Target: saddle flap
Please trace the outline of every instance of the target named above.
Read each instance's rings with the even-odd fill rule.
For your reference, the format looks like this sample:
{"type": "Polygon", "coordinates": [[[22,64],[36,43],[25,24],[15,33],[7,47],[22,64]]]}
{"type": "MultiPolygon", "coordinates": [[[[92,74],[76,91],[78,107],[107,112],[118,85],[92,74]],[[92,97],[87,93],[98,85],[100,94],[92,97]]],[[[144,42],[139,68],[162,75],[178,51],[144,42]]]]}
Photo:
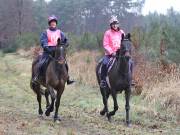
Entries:
{"type": "Polygon", "coordinates": [[[107,73],[112,69],[112,68],[116,60],[116,58],[115,57],[111,57],[107,65],[107,70],[108,68],[107,73]]]}

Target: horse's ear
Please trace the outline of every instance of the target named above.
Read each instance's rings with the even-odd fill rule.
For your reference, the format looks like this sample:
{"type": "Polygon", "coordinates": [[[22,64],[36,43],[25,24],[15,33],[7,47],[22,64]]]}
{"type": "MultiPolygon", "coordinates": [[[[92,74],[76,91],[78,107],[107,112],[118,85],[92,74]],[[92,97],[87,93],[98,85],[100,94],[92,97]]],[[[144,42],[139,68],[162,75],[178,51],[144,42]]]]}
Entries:
{"type": "Polygon", "coordinates": [[[132,34],[128,33],[125,38],[131,40],[131,35],[132,34]]]}
{"type": "Polygon", "coordinates": [[[124,34],[123,32],[121,36],[123,38],[120,40],[124,40],[125,35],[124,34]]]}
{"type": "Polygon", "coordinates": [[[60,46],[61,45],[61,41],[59,37],[57,40],[57,45],[60,46]]]}

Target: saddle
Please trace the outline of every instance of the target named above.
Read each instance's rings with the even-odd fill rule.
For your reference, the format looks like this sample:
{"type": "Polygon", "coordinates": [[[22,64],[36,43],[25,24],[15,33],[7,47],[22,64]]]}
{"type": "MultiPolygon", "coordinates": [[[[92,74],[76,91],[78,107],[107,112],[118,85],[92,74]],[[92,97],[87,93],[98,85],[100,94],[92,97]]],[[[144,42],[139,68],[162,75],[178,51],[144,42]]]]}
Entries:
{"type": "MultiPolygon", "coordinates": [[[[117,59],[113,57],[111,58],[110,59],[107,65],[106,64],[107,68],[107,75],[113,66],[116,60],[117,59]]],[[[98,74],[101,75],[102,64],[103,58],[101,58],[98,63],[101,64],[99,69],[98,74]]]]}
{"type": "MultiPolygon", "coordinates": [[[[115,57],[111,57],[107,65],[107,73],[110,71],[114,64],[116,60],[116,58],[115,57]]],[[[102,64],[99,69],[98,73],[101,74],[101,72],[102,64]]],[[[101,58],[98,63],[102,63],[103,59],[104,58],[101,58]]]]}
{"type": "MultiPolygon", "coordinates": [[[[107,65],[106,65],[107,66],[107,76],[106,76],[106,82],[107,82],[109,88],[111,88],[110,83],[109,83],[109,77],[108,77],[108,74],[112,68],[116,60],[116,57],[111,57],[107,65]]],[[[101,63],[102,63],[103,60],[103,58],[102,59],[100,59],[99,64],[101,64],[98,72],[99,76],[101,76],[102,73],[102,64],[101,63]]],[[[100,78],[102,78],[100,77],[100,78]]]]}
{"type": "Polygon", "coordinates": [[[107,73],[110,71],[114,64],[116,60],[116,58],[115,57],[111,57],[107,65],[107,73]]]}

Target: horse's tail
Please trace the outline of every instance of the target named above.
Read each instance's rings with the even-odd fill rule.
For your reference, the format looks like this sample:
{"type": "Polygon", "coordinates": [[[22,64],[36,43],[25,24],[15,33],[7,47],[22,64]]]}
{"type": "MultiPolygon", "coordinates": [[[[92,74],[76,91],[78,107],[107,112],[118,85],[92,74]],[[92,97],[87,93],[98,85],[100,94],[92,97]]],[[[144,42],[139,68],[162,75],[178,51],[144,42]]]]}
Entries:
{"type": "Polygon", "coordinates": [[[45,91],[40,87],[40,85],[32,81],[32,80],[31,78],[30,85],[31,89],[35,92],[34,93],[38,94],[39,92],[41,95],[45,95],[45,91]]]}

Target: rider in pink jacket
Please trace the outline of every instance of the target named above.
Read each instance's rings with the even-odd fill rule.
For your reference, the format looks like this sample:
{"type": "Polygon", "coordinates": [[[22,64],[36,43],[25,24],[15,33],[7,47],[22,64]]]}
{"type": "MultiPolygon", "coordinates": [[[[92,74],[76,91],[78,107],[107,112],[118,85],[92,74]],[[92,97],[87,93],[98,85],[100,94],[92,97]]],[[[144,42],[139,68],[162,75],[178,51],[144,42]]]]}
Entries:
{"type": "Polygon", "coordinates": [[[105,50],[105,55],[103,59],[102,66],[102,70],[101,68],[102,73],[101,74],[101,80],[100,87],[103,88],[107,88],[106,75],[107,77],[107,65],[109,61],[110,58],[116,55],[116,52],[119,48],[120,50],[121,44],[122,34],[125,34],[123,30],[121,30],[119,26],[119,22],[116,16],[112,16],[110,20],[110,29],[105,32],[103,40],[103,46],[105,50]]]}
{"type": "Polygon", "coordinates": [[[111,54],[116,53],[117,50],[120,49],[121,43],[121,38],[122,36],[120,35],[124,34],[124,31],[122,30],[115,31],[114,29],[110,29],[105,32],[103,42],[103,46],[105,50],[105,55],[113,55],[111,54]]]}

